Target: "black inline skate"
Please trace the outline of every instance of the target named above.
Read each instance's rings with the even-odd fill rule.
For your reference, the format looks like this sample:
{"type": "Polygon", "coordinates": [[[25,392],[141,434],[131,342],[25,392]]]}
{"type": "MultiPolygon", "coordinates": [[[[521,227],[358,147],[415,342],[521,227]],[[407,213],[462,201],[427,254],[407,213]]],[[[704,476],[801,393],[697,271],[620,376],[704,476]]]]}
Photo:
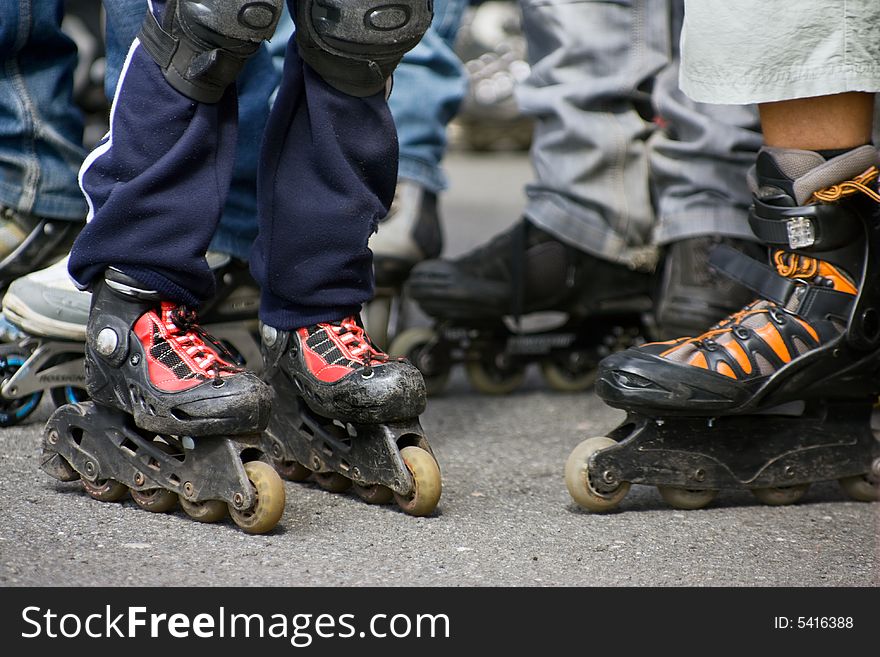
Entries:
{"type": "Polygon", "coordinates": [[[441,493],[441,474],[418,418],[425,407],[425,391],[420,373],[408,362],[391,359],[373,345],[360,323],[353,316],[337,322],[323,323],[293,331],[283,331],[264,324],[262,331],[265,366],[263,376],[275,391],[275,407],[265,435],[266,451],[283,477],[297,482],[312,477],[325,491],[342,492],[351,487],[368,503],[383,504],[394,499],[404,512],[417,516],[429,515],[436,507],[441,493]]]}
{"type": "MultiPolygon", "coordinates": [[[[76,289],[67,272],[67,257],[51,266],[13,281],[3,299],[3,315],[20,333],[10,342],[0,346],[0,426],[9,426],[22,422],[36,409],[44,393],[48,391],[55,406],[86,400],[84,361],[84,348],[91,293],[76,289]]],[[[257,314],[259,306],[259,289],[250,275],[247,264],[226,254],[209,252],[206,260],[216,276],[216,295],[199,310],[199,322],[234,355],[237,363],[258,374],[262,365],[257,314]]]]}
{"type": "Polygon", "coordinates": [[[851,498],[876,501],[880,479],[880,444],[871,429],[871,416],[880,388],[880,226],[877,213],[877,150],[868,145],[827,160],[815,152],[765,148],[759,154],[753,178],[754,202],[749,221],[757,237],[771,247],[773,269],[723,247],[712,254],[712,264],[757,293],[758,299],[698,337],[644,345],[608,357],[601,364],[596,393],[610,405],[628,411],[627,419],[606,437],[587,439],[572,452],[565,467],[566,484],[574,500],[587,509],[601,511],[616,507],[633,483],[656,485],[669,505],[692,510],[709,504],[719,489],[749,489],[765,504],[787,504],[799,500],[812,482],[837,479],[851,498]]]}
{"type": "Polygon", "coordinates": [[[408,293],[436,323],[435,327],[410,329],[399,334],[388,351],[394,355],[407,357],[424,374],[429,395],[444,389],[453,364],[464,363],[469,380],[476,389],[486,394],[506,394],[518,388],[530,363],[540,363],[545,380],[556,390],[579,391],[592,385],[599,360],[609,353],[643,341],[647,329],[644,318],[651,309],[652,275],[591,256],[561,242],[525,220],[478,249],[454,261],[432,260],[416,265],[407,284],[408,293]]]}
{"type": "Polygon", "coordinates": [[[185,512],[198,521],[211,522],[221,519],[228,510],[235,523],[250,534],[271,531],[282,515],[285,497],[283,484],[274,469],[262,460],[260,433],[268,422],[272,391],[256,376],[238,366],[227,351],[199,325],[194,311],[164,300],[132,278],[110,268],[93,289],[86,341],[86,386],[91,401],[61,406],[50,416],[44,433],[42,470],[62,481],[81,479],[88,494],[102,501],[117,501],[129,491],[137,504],[148,511],[168,512],[179,501],[185,512]]]}
{"type": "Polygon", "coordinates": [[[416,182],[401,178],[397,185],[393,202],[388,215],[379,223],[377,232],[371,237],[369,245],[373,253],[375,280],[375,296],[364,309],[364,321],[374,343],[384,350],[404,322],[405,303],[403,299],[403,286],[413,266],[426,259],[438,257],[442,249],[443,240],[439,215],[437,195],[416,182]]]}
{"type": "Polygon", "coordinates": [[[716,272],[709,262],[710,253],[719,245],[726,245],[741,251],[754,259],[764,259],[767,247],[757,243],[727,236],[713,235],[703,235],[681,239],[667,245],[665,249],[654,317],[656,338],[660,340],[702,333],[705,328],[714,324],[752,300],[753,293],[734,281],[716,272]]]}

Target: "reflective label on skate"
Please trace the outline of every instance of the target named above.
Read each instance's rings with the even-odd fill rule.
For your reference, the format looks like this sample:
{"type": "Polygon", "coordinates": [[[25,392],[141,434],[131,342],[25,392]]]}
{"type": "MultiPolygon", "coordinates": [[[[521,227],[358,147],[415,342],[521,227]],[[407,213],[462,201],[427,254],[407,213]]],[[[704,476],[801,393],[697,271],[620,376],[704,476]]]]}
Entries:
{"type": "Polygon", "coordinates": [[[787,225],[787,230],[789,245],[791,249],[799,249],[812,246],[815,242],[815,232],[813,224],[808,217],[797,217],[788,220],[787,225]]]}

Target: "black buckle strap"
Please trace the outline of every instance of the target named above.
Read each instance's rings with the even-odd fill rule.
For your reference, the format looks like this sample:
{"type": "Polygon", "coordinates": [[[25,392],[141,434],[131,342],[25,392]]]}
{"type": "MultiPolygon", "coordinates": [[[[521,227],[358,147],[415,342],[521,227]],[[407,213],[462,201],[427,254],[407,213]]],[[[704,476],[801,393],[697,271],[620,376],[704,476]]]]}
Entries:
{"type": "Polygon", "coordinates": [[[780,275],[770,267],[756,261],[739,251],[722,243],[713,249],[709,258],[709,264],[729,278],[754,291],[757,295],[793,312],[805,319],[825,319],[830,316],[846,321],[849,317],[855,300],[855,296],[827,288],[799,283],[780,275]]]}
{"type": "Polygon", "coordinates": [[[145,16],[138,38],[144,47],[162,69],[168,69],[179,44],[178,40],[162,28],[149,8],[145,16]]]}
{"type": "Polygon", "coordinates": [[[862,224],[858,217],[839,205],[819,204],[794,207],[785,207],[762,202],[756,198],[749,214],[749,224],[754,234],[761,242],[793,251],[801,250],[825,252],[843,247],[858,239],[863,229],[862,224]]]}

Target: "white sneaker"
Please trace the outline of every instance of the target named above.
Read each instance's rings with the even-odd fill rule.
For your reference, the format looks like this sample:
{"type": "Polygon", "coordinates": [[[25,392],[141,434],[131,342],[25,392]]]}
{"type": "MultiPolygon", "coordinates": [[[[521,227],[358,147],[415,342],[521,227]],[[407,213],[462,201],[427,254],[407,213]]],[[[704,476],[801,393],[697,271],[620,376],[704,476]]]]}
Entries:
{"type": "Polygon", "coordinates": [[[91,293],[77,289],[67,271],[69,255],[51,266],[14,280],[10,285],[2,301],[3,313],[10,322],[31,335],[73,340],[84,342],[90,306],[91,293]]]}

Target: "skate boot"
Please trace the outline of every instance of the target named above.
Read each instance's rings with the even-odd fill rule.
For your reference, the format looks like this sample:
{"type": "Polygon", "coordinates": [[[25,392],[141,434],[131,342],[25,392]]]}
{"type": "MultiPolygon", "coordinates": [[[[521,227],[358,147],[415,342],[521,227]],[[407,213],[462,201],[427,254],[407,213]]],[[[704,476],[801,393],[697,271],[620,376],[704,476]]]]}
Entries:
{"type": "Polygon", "coordinates": [[[596,365],[604,355],[641,341],[645,331],[643,317],[650,309],[651,276],[586,254],[561,242],[525,220],[484,246],[454,261],[432,260],[416,265],[407,284],[407,292],[436,323],[434,329],[413,329],[404,332],[391,344],[390,353],[408,358],[422,371],[430,394],[443,390],[453,364],[464,362],[469,380],[476,389],[487,394],[506,394],[518,388],[530,363],[539,363],[545,378],[554,389],[566,391],[584,390],[594,383],[596,365]]]}
{"type": "Polygon", "coordinates": [[[78,221],[59,220],[39,217],[6,207],[0,207],[0,290],[5,289],[14,279],[40,269],[64,256],[69,250],[83,223],[78,221]]]}
{"type": "Polygon", "coordinates": [[[365,309],[365,323],[375,343],[384,349],[403,322],[403,312],[402,287],[414,265],[426,259],[438,257],[442,249],[442,235],[438,209],[437,195],[416,182],[405,179],[399,179],[390,212],[379,224],[376,234],[371,237],[369,245],[373,253],[375,277],[375,296],[365,309]]]}
{"type": "Polygon", "coordinates": [[[665,500],[678,508],[699,508],[709,503],[720,488],[749,489],[765,503],[780,504],[797,501],[813,481],[838,479],[849,495],[860,500],[876,500],[880,463],[880,445],[869,428],[874,402],[880,389],[880,234],[877,230],[877,152],[866,145],[827,161],[816,152],[765,148],[760,152],[753,176],[754,202],[749,221],[756,236],[771,247],[771,268],[725,246],[714,251],[711,264],[757,293],[757,299],[699,336],[643,345],[608,357],[601,363],[596,392],[610,405],[628,411],[628,418],[607,437],[589,439],[573,451],[566,466],[566,482],[576,502],[596,511],[615,507],[632,483],[656,484],[665,500]]]}
{"type": "Polygon", "coordinates": [[[425,409],[425,391],[420,372],[406,361],[392,359],[375,347],[356,318],[350,317],[337,322],[325,323],[285,332],[264,324],[262,332],[265,367],[263,376],[275,391],[275,409],[265,433],[266,450],[283,476],[296,482],[312,477],[323,489],[339,493],[353,486],[356,493],[367,502],[379,504],[394,500],[408,514],[420,516],[431,514],[441,494],[440,471],[417,417],[425,409]]]}
{"type": "Polygon", "coordinates": [[[753,293],[730,279],[714,270],[709,263],[710,252],[718,245],[725,244],[745,253],[755,259],[763,259],[766,248],[754,242],[718,236],[700,236],[680,240],[672,243],[666,249],[656,311],[656,334],[659,340],[688,335],[696,335],[749,302],[753,293]]]}
{"type": "Polygon", "coordinates": [[[199,521],[218,521],[228,509],[234,521],[247,532],[263,533],[276,525],[283,510],[285,488],[271,466],[261,461],[260,434],[268,421],[272,393],[259,378],[236,365],[226,350],[197,323],[195,311],[164,300],[137,281],[111,268],[93,289],[86,341],[86,386],[92,401],[61,406],[48,418],[43,447],[43,471],[64,481],[82,478],[86,491],[97,499],[113,502],[130,490],[137,504],[150,511],[169,511],[179,500],[185,511],[199,521]]]}
{"type": "MultiPolygon", "coordinates": [[[[0,427],[20,423],[36,408],[43,394],[48,390],[55,406],[86,400],[84,361],[84,348],[91,293],[77,289],[68,275],[66,257],[56,264],[13,281],[3,298],[3,314],[15,329],[25,332],[9,343],[0,345],[0,370],[3,380],[0,386],[0,427]]],[[[262,366],[257,315],[259,304],[259,289],[250,275],[247,264],[226,254],[209,252],[206,259],[216,278],[216,295],[199,310],[199,321],[234,357],[234,362],[257,374],[262,366]]]]}

